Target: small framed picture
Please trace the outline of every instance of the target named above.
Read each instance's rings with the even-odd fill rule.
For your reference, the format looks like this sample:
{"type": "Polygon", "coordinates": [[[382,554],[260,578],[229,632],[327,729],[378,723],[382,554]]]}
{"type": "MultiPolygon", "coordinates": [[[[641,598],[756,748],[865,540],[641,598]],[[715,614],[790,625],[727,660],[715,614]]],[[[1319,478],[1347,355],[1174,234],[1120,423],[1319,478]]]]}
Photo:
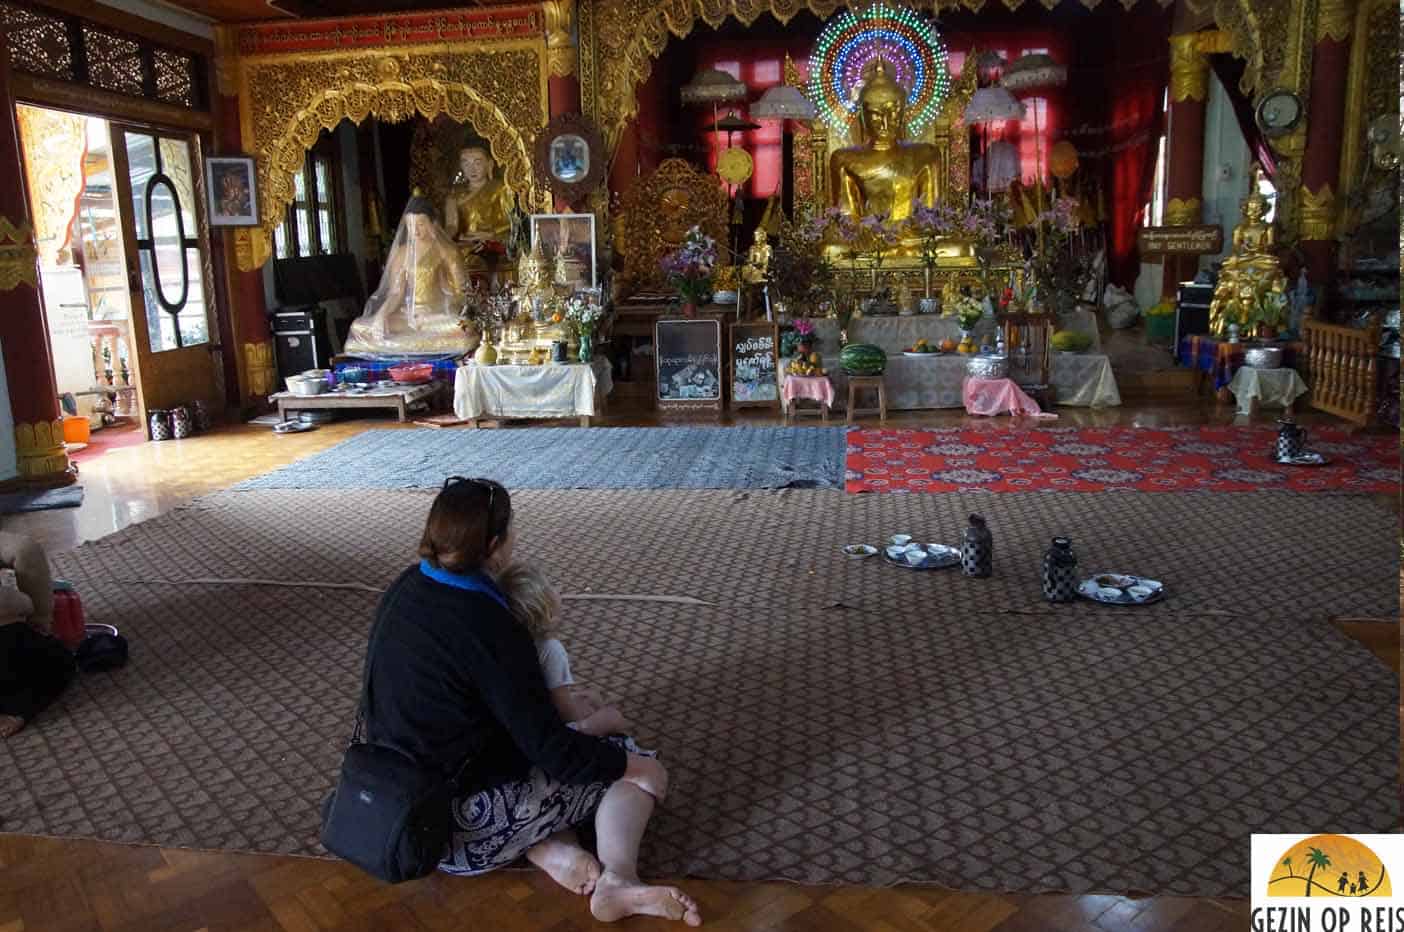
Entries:
{"type": "Polygon", "coordinates": [[[578,209],[588,196],[602,181],[607,168],[603,138],[592,121],[581,114],[559,114],[538,134],[534,154],[534,171],[558,199],[565,202],[572,209],[578,209]]]}
{"type": "Polygon", "coordinates": [[[593,288],[597,286],[595,255],[595,218],[593,214],[535,214],[530,217],[532,247],[540,246],[552,272],[553,281],[577,289],[593,288]]]}
{"type": "Polygon", "coordinates": [[[259,223],[256,187],[256,171],[254,159],[247,157],[210,157],[205,160],[206,184],[208,203],[208,219],[211,226],[253,226],[259,223]]]}

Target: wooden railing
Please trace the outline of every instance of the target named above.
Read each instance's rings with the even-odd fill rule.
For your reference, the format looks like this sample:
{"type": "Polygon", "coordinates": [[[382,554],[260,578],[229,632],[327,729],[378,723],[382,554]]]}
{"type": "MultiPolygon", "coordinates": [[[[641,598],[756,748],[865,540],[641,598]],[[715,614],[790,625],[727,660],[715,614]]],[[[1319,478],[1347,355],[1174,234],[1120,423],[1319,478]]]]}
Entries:
{"type": "Polygon", "coordinates": [[[1311,388],[1310,406],[1363,426],[1367,425],[1374,414],[1376,406],[1377,374],[1380,331],[1377,322],[1363,329],[1325,323],[1308,318],[1302,322],[1304,340],[1306,344],[1306,378],[1311,388]]]}

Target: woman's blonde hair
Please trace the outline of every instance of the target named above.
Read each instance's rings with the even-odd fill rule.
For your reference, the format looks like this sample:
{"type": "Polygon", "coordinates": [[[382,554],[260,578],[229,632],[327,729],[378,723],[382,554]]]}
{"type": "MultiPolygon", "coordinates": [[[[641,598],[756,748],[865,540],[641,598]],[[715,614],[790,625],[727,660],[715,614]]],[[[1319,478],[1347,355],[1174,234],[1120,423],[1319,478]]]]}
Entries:
{"type": "Polygon", "coordinates": [[[540,640],[555,636],[558,629],[557,622],[561,607],[561,598],[544,573],[537,566],[516,562],[497,576],[498,586],[507,600],[512,615],[525,626],[534,639],[540,640]]]}

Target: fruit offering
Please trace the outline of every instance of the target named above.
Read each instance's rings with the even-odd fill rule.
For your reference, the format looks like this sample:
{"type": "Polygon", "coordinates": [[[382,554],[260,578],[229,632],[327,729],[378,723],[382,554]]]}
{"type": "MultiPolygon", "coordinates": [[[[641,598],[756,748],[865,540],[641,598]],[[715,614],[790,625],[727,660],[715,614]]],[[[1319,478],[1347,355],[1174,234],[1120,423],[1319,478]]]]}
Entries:
{"type": "Polygon", "coordinates": [[[840,364],[846,372],[856,375],[881,375],[886,367],[886,354],[881,348],[868,344],[855,344],[846,345],[840,353],[840,364]]]}
{"type": "Polygon", "coordinates": [[[823,376],[827,374],[822,365],[822,358],[819,353],[815,352],[807,356],[797,355],[788,364],[786,370],[787,374],[806,377],[823,376]]]}
{"type": "Polygon", "coordinates": [[[921,338],[910,348],[905,351],[910,353],[933,354],[939,352],[938,348],[930,344],[926,338],[921,338]]]}

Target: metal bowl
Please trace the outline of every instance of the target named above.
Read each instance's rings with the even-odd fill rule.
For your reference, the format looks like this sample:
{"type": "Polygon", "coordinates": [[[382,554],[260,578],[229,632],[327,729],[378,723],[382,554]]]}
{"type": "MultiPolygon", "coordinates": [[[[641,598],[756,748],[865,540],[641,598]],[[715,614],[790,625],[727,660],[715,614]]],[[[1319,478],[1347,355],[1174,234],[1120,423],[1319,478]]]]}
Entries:
{"type": "Polygon", "coordinates": [[[327,391],[328,386],[325,379],[315,379],[303,376],[293,376],[286,379],[286,384],[289,391],[296,395],[307,396],[319,395],[327,391]]]}
{"type": "Polygon", "coordinates": [[[1277,347],[1255,347],[1246,350],[1244,358],[1245,364],[1250,367],[1264,369],[1275,369],[1281,367],[1283,351],[1277,347]]]}
{"type": "Polygon", "coordinates": [[[985,379],[1000,379],[1007,378],[1009,370],[1009,360],[1007,356],[997,355],[972,357],[967,363],[967,373],[970,377],[985,379]]]}

